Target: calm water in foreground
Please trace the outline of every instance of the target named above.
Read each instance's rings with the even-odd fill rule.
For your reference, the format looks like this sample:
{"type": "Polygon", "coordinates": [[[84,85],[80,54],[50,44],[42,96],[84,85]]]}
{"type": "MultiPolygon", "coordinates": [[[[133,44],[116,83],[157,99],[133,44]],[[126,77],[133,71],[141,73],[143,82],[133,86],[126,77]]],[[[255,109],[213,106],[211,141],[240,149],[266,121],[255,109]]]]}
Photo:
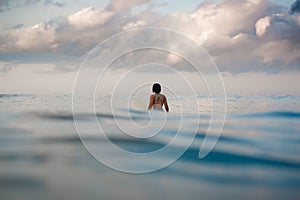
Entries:
{"type": "MultiPolygon", "coordinates": [[[[150,123],[159,126],[159,120],[151,119],[148,112],[133,109],[129,109],[130,117],[127,117],[128,111],[127,107],[117,109],[117,113],[110,114],[105,108],[111,97],[102,97],[97,100],[96,107],[101,107],[95,114],[84,111],[88,100],[78,98],[82,105],[76,121],[86,128],[78,135],[73,121],[71,95],[10,95],[0,94],[0,200],[17,199],[28,200],[41,199],[45,200],[62,199],[87,199],[198,199],[299,199],[300,193],[300,97],[294,96],[234,96],[228,97],[227,106],[227,116],[222,133],[212,151],[201,160],[198,156],[200,147],[203,142],[209,122],[210,112],[209,99],[198,97],[201,115],[200,120],[189,105],[189,98],[183,99],[187,105],[181,112],[175,100],[170,99],[171,112],[167,117],[167,122],[161,130],[155,136],[144,139],[138,139],[123,133],[122,128],[134,131],[131,126],[144,127],[141,137],[151,135],[153,130],[146,127],[150,123]],[[193,142],[174,163],[167,167],[150,173],[140,174],[125,173],[111,168],[98,161],[84,146],[81,139],[89,142],[95,151],[104,153],[108,157],[115,161],[120,168],[129,168],[133,170],[157,168],[167,160],[172,158],[172,152],[159,154],[155,159],[147,159],[146,154],[142,163],[136,160],[122,157],[114,152],[104,138],[99,135],[100,130],[94,128],[93,121],[95,116],[103,130],[113,144],[125,150],[139,154],[156,151],[167,145],[177,133],[179,121],[183,119],[191,127],[197,127],[196,134],[193,139],[193,131],[188,128],[175,144],[171,144],[171,150],[184,150],[184,141],[192,137],[193,142]]],[[[222,124],[221,117],[216,119],[216,124],[222,124]]],[[[125,99],[119,98],[120,105],[124,105],[125,99]]],[[[145,100],[134,102],[141,105],[145,100]]],[[[216,135],[212,126],[212,136],[216,135]]],[[[214,108],[218,111],[218,105],[214,108]]]]}

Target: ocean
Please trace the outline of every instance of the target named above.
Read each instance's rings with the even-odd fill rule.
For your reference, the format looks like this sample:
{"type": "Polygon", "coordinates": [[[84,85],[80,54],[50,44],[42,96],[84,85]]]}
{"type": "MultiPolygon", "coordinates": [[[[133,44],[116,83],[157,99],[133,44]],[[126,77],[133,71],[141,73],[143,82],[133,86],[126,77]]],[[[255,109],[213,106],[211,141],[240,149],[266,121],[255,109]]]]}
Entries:
{"type": "Polygon", "coordinates": [[[129,99],[122,97],[100,96],[95,99],[88,99],[78,96],[74,102],[71,95],[0,94],[0,195],[2,200],[20,199],[25,200],[41,199],[45,200],[60,199],[72,200],[93,199],[146,199],[258,199],[299,199],[300,193],[300,96],[279,96],[275,95],[263,96],[228,96],[226,100],[226,115],[218,110],[225,104],[222,98],[214,97],[215,105],[211,107],[211,99],[204,96],[195,96],[198,108],[194,109],[195,105],[189,97],[180,97],[182,105],[174,98],[169,99],[170,113],[144,111],[148,98],[136,97],[129,99]],[[86,108],[94,102],[94,113],[86,108]],[[110,99],[114,100],[113,106],[110,99]]]}

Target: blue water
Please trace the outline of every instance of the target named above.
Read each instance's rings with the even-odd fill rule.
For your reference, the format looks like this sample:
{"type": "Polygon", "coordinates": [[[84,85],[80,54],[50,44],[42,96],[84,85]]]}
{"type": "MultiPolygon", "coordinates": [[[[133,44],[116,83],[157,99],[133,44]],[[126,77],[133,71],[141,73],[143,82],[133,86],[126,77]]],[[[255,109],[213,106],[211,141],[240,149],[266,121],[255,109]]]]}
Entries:
{"type": "MultiPolygon", "coordinates": [[[[155,119],[167,119],[167,123],[160,130],[158,134],[147,138],[142,138],[151,135],[150,129],[145,128],[144,132],[138,133],[141,137],[136,137],[126,134],[116,125],[116,121],[130,130],[129,124],[136,124],[145,127],[150,123],[159,126],[159,120],[152,119],[147,111],[133,109],[129,109],[130,118],[126,107],[118,109],[116,113],[109,113],[106,106],[111,97],[107,96],[97,100],[96,106],[102,108],[93,113],[85,112],[86,105],[90,103],[88,99],[82,99],[80,112],[75,119],[85,127],[84,133],[77,133],[72,112],[72,95],[12,95],[0,94],[0,192],[2,200],[11,199],[128,199],[299,199],[300,191],[300,96],[229,96],[227,102],[227,114],[222,133],[212,151],[205,158],[199,158],[199,149],[207,135],[207,130],[210,119],[211,108],[208,98],[199,96],[200,116],[189,107],[189,98],[184,99],[187,103],[185,108],[181,111],[175,101],[169,100],[171,111],[169,115],[160,115],[155,119]],[[172,144],[169,152],[163,153],[151,159],[144,159],[142,163],[137,160],[120,156],[111,149],[105,137],[101,136],[92,123],[97,119],[103,131],[112,143],[122,149],[139,154],[156,151],[169,144],[178,129],[178,124],[183,115],[190,127],[186,127],[184,134],[179,137],[179,142],[172,144]],[[108,157],[115,161],[120,168],[129,168],[134,170],[154,168],[159,166],[173,156],[172,152],[184,150],[185,145],[184,141],[189,139],[193,141],[178,159],[170,165],[154,172],[138,174],[126,173],[111,168],[98,160],[87,150],[82,141],[86,141],[98,152],[104,153],[108,157]],[[190,128],[196,126],[199,119],[195,136],[190,128]]],[[[222,124],[222,117],[216,117],[217,124],[222,124]]],[[[217,137],[213,127],[210,137],[217,137]]],[[[121,106],[123,100],[120,96],[119,102],[121,106]]],[[[214,108],[218,111],[218,105],[214,108]]]]}

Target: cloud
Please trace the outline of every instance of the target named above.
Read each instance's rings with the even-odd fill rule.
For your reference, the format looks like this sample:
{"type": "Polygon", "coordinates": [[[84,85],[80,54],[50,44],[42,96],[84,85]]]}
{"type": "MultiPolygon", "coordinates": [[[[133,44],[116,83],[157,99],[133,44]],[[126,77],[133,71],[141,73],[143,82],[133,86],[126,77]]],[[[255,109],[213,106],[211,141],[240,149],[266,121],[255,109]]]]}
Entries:
{"type": "Polygon", "coordinates": [[[130,22],[126,24],[123,28],[123,30],[136,29],[134,28],[144,27],[146,23],[146,22],[142,20],[139,20],[135,22],[130,22]]]}
{"type": "Polygon", "coordinates": [[[32,0],[24,1],[26,0],[18,1],[2,0],[0,2],[0,12],[2,12],[16,8],[24,7],[24,6],[28,5],[32,5],[36,4],[40,2],[40,0],[32,0]]]}
{"type": "Polygon", "coordinates": [[[0,12],[2,12],[15,9],[16,8],[21,8],[27,6],[33,6],[37,4],[52,5],[56,6],[61,7],[65,6],[67,4],[63,1],[47,0],[20,0],[16,1],[6,0],[1,0],[0,3],[0,12]]]}
{"type": "Polygon", "coordinates": [[[183,32],[205,47],[216,62],[221,70],[233,72],[252,71],[271,71],[282,70],[281,66],[285,66],[285,69],[295,69],[299,65],[300,55],[297,49],[300,43],[299,39],[300,29],[298,19],[286,13],[284,7],[278,5],[268,1],[258,0],[249,1],[231,0],[224,1],[219,3],[206,2],[199,5],[195,12],[183,12],[173,13],[167,18],[161,22],[161,26],[167,26],[183,32]]]}
{"type": "Polygon", "coordinates": [[[172,65],[180,62],[181,61],[183,60],[178,56],[175,55],[171,53],[168,53],[167,57],[168,63],[172,65]]]}
{"type": "Polygon", "coordinates": [[[108,10],[113,10],[118,12],[122,12],[130,10],[133,6],[136,6],[144,4],[150,2],[150,0],[121,0],[123,1],[117,0],[111,0],[110,4],[107,7],[108,10]]]}
{"type": "Polygon", "coordinates": [[[267,17],[264,17],[258,20],[255,25],[256,30],[256,34],[260,37],[264,35],[265,34],[267,29],[270,25],[270,21],[271,17],[269,16],[265,16],[267,17]]]}
{"type": "Polygon", "coordinates": [[[28,51],[29,52],[52,53],[71,55],[82,55],[87,51],[106,38],[123,30],[127,30],[140,27],[145,26],[146,22],[136,16],[130,16],[125,19],[123,15],[127,14],[132,7],[148,2],[144,0],[129,0],[127,1],[113,1],[105,8],[96,8],[90,7],[82,9],[66,17],[58,17],[47,22],[43,22],[30,27],[22,26],[18,26],[4,32],[0,35],[0,53],[11,53],[28,51]],[[119,6],[127,7],[123,14],[120,10],[119,6]]]}
{"type": "Polygon", "coordinates": [[[299,13],[300,11],[300,0],[296,0],[291,6],[289,13],[290,11],[290,14],[299,13]]]}
{"type": "Polygon", "coordinates": [[[2,52],[27,51],[41,51],[49,50],[55,48],[54,39],[55,41],[56,35],[55,27],[44,23],[40,23],[42,24],[37,24],[31,27],[22,27],[13,29],[6,35],[2,36],[0,40],[2,43],[0,49],[2,52]]]}
{"type": "Polygon", "coordinates": [[[299,36],[300,32],[300,27],[297,22],[297,18],[292,17],[287,14],[275,14],[267,17],[269,25],[268,26],[268,30],[264,32],[262,41],[257,45],[256,52],[260,57],[263,63],[270,63],[281,61],[282,65],[287,67],[294,68],[299,66],[300,56],[299,45],[300,47],[300,40],[299,36]]]}
{"type": "Polygon", "coordinates": [[[44,3],[46,5],[54,5],[59,7],[63,7],[67,4],[64,2],[55,1],[49,0],[44,0],[43,4],[44,3]]]}
{"type": "Polygon", "coordinates": [[[68,23],[76,29],[85,29],[91,27],[99,26],[99,27],[109,20],[114,14],[115,13],[111,11],[107,11],[101,8],[96,9],[92,7],[88,7],[68,16],[68,23]]]}
{"type": "MultiPolygon", "coordinates": [[[[274,41],[271,41],[263,43],[256,51],[260,56],[261,54],[262,62],[265,63],[271,63],[275,61],[276,60],[280,60],[284,62],[284,64],[288,64],[294,60],[299,60],[300,58],[300,50],[298,46],[298,48],[288,40],[278,40],[274,41]]],[[[299,42],[298,45],[299,47],[299,42]]]]}
{"type": "MultiPolygon", "coordinates": [[[[105,7],[94,8],[90,7],[82,9],[66,17],[61,17],[29,27],[23,26],[15,27],[0,34],[0,54],[12,54],[17,55],[24,52],[35,52],[39,54],[49,54],[82,57],[98,43],[119,32],[147,26],[152,26],[173,29],[183,33],[205,48],[218,65],[221,71],[237,73],[248,71],[274,71],[299,68],[300,58],[299,48],[300,44],[300,16],[290,15],[287,8],[265,0],[225,0],[220,2],[210,1],[204,1],[192,12],[175,12],[164,15],[155,12],[149,0],[129,0],[123,1],[113,0],[105,7]],[[138,12],[133,12],[132,9],[143,5],[147,8],[138,12]]],[[[127,41],[118,41],[118,43],[106,48],[106,55],[112,54],[119,48],[127,44],[127,41]]],[[[162,58],[146,55],[137,57],[137,63],[141,63],[149,58],[153,60],[158,60],[162,58]]],[[[172,55],[167,54],[165,59],[179,66],[181,61],[172,55]]],[[[156,35],[146,35],[149,41],[154,41],[166,42],[156,35]]],[[[297,10],[295,6],[291,6],[294,14],[297,10]]]]}
{"type": "Polygon", "coordinates": [[[59,63],[52,65],[43,65],[38,68],[34,69],[34,71],[32,72],[39,74],[58,74],[72,72],[76,69],[77,69],[77,66],[73,64],[73,65],[69,62],[59,62],[59,63]]]}

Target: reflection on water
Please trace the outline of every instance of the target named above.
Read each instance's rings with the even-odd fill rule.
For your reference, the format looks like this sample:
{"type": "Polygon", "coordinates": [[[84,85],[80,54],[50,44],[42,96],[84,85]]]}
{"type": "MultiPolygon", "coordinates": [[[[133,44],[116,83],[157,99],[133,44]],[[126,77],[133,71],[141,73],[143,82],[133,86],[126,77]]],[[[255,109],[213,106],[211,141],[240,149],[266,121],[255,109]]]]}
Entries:
{"type": "MultiPolygon", "coordinates": [[[[204,107],[210,103],[203,103],[203,112],[194,142],[175,163],[168,167],[152,173],[137,175],[122,173],[111,169],[102,164],[86,151],[75,129],[69,96],[0,95],[1,106],[0,123],[0,189],[1,199],[157,199],[294,199],[298,199],[300,183],[300,125],[299,98],[291,96],[245,97],[229,97],[229,110],[224,129],[213,151],[203,159],[198,158],[199,148],[203,142],[210,118],[204,107]],[[258,108],[257,100],[264,103],[264,109],[258,108]]],[[[83,112],[79,114],[77,119],[86,125],[86,132],[83,136],[86,141],[90,141],[99,151],[103,151],[112,157],[120,159],[121,164],[127,165],[135,162],[121,158],[111,152],[104,138],[99,137],[98,130],[93,129],[90,123],[96,117],[112,143],[128,151],[139,153],[152,152],[165,146],[176,134],[180,117],[175,111],[168,116],[169,121],[161,133],[146,139],[133,137],[122,132],[115,124],[116,119],[126,123],[139,122],[146,124],[150,121],[148,112],[133,110],[129,110],[131,118],[126,115],[127,109],[120,109],[118,113],[111,114],[107,112],[87,113],[83,112]]],[[[171,155],[161,154],[157,162],[153,160],[148,160],[140,165],[158,165],[159,160],[166,160],[171,155]]],[[[197,116],[192,113],[184,112],[189,124],[196,124],[197,116]]],[[[194,135],[187,130],[185,135],[180,139],[184,140],[194,135]]],[[[171,147],[177,149],[183,148],[179,142],[171,147]]],[[[203,98],[199,96],[199,102],[205,102],[203,98]]]]}

